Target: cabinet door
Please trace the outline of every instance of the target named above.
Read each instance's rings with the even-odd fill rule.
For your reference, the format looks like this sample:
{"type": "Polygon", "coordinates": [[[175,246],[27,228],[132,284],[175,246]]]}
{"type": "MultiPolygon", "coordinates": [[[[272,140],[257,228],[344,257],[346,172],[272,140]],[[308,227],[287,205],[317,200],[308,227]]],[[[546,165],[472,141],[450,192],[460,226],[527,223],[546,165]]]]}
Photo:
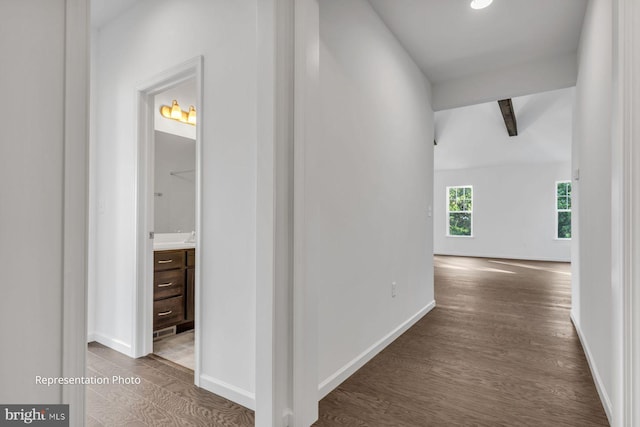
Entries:
{"type": "Polygon", "coordinates": [[[187,267],[194,267],[195,265],[195,249],[188,249],[186,252],[186,263],[187,267]]]}
{"type": "Polygon", "coordinates": [[[185,321],[194,321],[194,311],[195,277],[194,272],[196,271],[192,268],[188,268],[186,271],[186,280],[185,317],[185,321]]]}

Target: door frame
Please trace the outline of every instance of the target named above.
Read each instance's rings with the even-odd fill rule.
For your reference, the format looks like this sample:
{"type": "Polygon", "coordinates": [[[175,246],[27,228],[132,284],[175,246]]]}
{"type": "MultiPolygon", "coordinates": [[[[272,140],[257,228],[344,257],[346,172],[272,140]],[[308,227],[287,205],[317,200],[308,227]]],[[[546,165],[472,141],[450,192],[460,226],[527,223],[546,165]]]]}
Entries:
{"type": "Polygon", "coordinates": [[[636,403],[640,395],[640,271],[637,267],[640,263],[640,152],[634,139],[640,132],[640,116],[637,111],[640,98],[640,81],[636,73],[640,65],[640,31],[636,30],[634,25],[640,17],[640,8],[631,0],[615,0],[613,5],[613,73],[612,157],[612,293],[614,320],[612,365],[614,382],[612,426],[631,426],[640,424],[640,409],[636,403]]]}
{"type": "Polygon", "coordinates": [[[318,419],[319,411],[318,344],[318,303],[316,291],[307,279],[306,186],[306,147],[317,142],[320,134],[319,129],[320,98],[319,85],[320,61],[320,19],[319,0],[297,0],[294,9],[294,98],[293,200],[293,256],[292,329],[293,351],[292,359],[293,427],[304,427],[312,424],[318,419]]]}
{"type": "MultiPolygon", "coordinates": [[[[63,269],[62,324],[62,377],[73,378],[86,376],[87,330],[88,234],[89,170],[89,44],[89,0],[66,0],[65,5],[64,114],[64,176],[63,245],[62,249],[63,269]]],[[[85,414],[85,388],[75,385],[68,384],[62,386],[61,402],[69,405],[70,426],[84,426],[85,414]]]]}
{"type": "MultiPolygon", "coordinates": [[[[136,283],[134,294],[133,357],[141,357],[153,352],[153,240],[149,234],[153,232],[154,218],[154,198],[153,193],[154,171],[154,99],[155,95],[193,78],[196,82],[196,107],[199,117],[203,117],[203,56],[198,56],[161,72],[136,88],[136,94],[138,110],[137,121],[137,139],[138,145],[136,179],[136,283]]],[[[201,355],[200,354],[200,303],[201,283],[200,276],[201,268],[200,251],[196,249],[195,282],[195,310],[194,384],[199,385],[201,355]]],[[[200,248],[201,228],[201,189],[202,126],[199,122],[196,128],[195,149],[196,153],[195,172],[196,196],[195,217],[196,248],[200,248]]]]}

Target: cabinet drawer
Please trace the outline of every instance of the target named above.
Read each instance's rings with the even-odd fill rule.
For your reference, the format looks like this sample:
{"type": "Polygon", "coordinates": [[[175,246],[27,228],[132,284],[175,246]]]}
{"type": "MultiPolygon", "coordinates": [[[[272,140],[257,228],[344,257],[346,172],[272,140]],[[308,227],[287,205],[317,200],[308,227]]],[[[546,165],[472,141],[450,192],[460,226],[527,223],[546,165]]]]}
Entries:
{"type": "Polygon", "coordinates": [[[185,266],[185,251],[184,250],[180,251],[158,251],[154,252],[154,271],[160,271],[173,269],[177,268],[181,268],[185,266]]]}
{"type": "Polygon", "coordinates": [[[156,272],[154,275],[154,300],[162,299],[170,297],[182,295],[184,291],[185,270],[181,269],[169,270],[156,272]]]}
{"type": "Polygon", "coordinates": [[[174,325],[183,321],[184,319],[184,301],[182,296],[156,301],[154,301],[154,324],[153,329],[155,330],[174,325]]]}

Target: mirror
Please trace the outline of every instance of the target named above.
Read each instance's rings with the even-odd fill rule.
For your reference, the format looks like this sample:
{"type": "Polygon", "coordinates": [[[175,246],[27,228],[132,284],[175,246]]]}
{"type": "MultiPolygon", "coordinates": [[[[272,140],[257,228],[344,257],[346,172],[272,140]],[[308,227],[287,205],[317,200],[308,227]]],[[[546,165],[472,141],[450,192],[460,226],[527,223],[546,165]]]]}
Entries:
{"type": "Polygon", "coordinates": [[[195,137],[195,126],[162,117],[160,112],[163,105],[171,106],[173,100],[177,100],[182,108],[188,110],[190,105],[195,104],[195,79],[191,79],[179,85],[160,93],[155,96],[154,143],[155,148],[154,171],[154,233],[189,233],[195,230],[195,210],[196,200],[195,175],[196,160],[195,137]]]}

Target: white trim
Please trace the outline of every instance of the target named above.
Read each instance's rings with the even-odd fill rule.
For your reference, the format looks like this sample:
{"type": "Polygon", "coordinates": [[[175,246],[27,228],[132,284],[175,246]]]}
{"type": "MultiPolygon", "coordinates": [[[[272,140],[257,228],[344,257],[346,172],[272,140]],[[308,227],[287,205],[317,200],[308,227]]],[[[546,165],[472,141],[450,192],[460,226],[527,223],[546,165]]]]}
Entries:
{"type": "Polygon", "coordinates": [[[319,96],[319,55],[320,41],[318,0],[296,0],[294,8],[294,149],[293,221],[294,225],[293,246],[293,311],[292,315],[293,345],[292,365],[293,427],[306,427],[314,423],[318,418],[318,405],[317,392],[318,376],[317,372],[318,362],[318,330],[317,297],[313,288],[306,282],[306,259],[305,166],[305,147],[318,136],[319,96]]]}
{"type": "Polygon", "coordinates": [[[318,398],[321,399],[331,392],[379,353],[405,332],[433,309],[436,305],[435,299],[419,311],[371,346],[346,364],[333,374],[320,383],[318,387],[318,398]]]}
{"type": "Polygon", "coordinates": [[[611,401],[607,393],[599,372],[593,360],[593,357],[590,348],[572,311],[570,317],[578,336],[588,363],[596,388],[602,404],[610,424],[612,424],[612,406],[611,401]]]}
{"type": "MultiPolygon", "coordinates": [[[[291,355],[290,316],[292,309],[290,296],[292,279],[291,268],[292,249],[291,238],[293,231],[291,206],[292,188],[293,102],[293,22],[294,0],[263,0],[257,4],[257,48],[258,56],[257,89],[258,93],[257,114],[256,251],[256,300],[261,302],[256,307],[256,393],[255,426],[260,427],[279,426],[283,421],[283,414],[291,413],[291,355]]],[[[285,415],[285,424],[290,419],[285,415]]]]}
{"type": "Polygon", "coordinates": [[[478,258],[497,259],[522,260],[532,261],[555,262],[570,263],[572,259],[563,259],[542,257],[538,257],[520,256],[514,257],[513,254],[509,255],[479,255],[456,253],[452,253],[438,252],[433,255],[449,256],[464,257],[478,258]]]}
{"type": "Polygon", "coordinates": [[[207,375],[203,374],[199,377],[200,387],[213,393],[252,410],[255,410],[256,399],[255,398],[255,394],[207,375]]]}
{"type": "Polygon", "coordinates": [[[132,347],[129,343],[115,338],[110,337],[102,333],[98,332],[94,332],[91,336],[92,340],[119,352],[130,357],[134,357],[132,347]]]}
{"type": "Polygon", "coordinates": [[[640,407],[637,403],[640,397],[640,293],[637,289],[640,284],[640,269],[634,268],[640,264],[640,151],[634,138],[640,129],[640,124],[636,104],[640,98],[640,86],[636,72],[640,67],[640,34],[635,24],[640,17],[640,9],[634,0],[618,0],[613,2],[613,69],[612,174],[612,297],[614,318],[613,323],[613,370],[614,419],[612,425],[624,427],[640,425],[640,407]]]}
{"type": "MultiPolygon", "coordinates": [[[[62,324],[61,373],[63,377],[80,377],[86,374],[87,305],[88,192],[89,88],[89,9],[88,0],[66,0],[65,5],[64,120],[64,166],[63,235],[62,257],[63,267],[62,324]]],[[[85,388],[67,385],[62,387],[62,402],[70,405],[71,426],[80,426],[84,424],[85,414],[85,388]]]]}
{"type": "MultiPolygon", "coordinates": [[[[153,194],[148,190],[153,179],[153,123],[154,95],[192,78],[196,79],[196,107],[200,117],[204,117],[203,95],[203,56],[197,56],[159,74],[137,87],[136,92],[138,111],[137,123],[138,135],[138,154],[136,176],[136,269],[133,296],[133,336],[132,357],[139,357],[149,354],[153,349],[153,242],[148,235],[153,229],[153,194]]],[[[202,127],[200,123],[196,128],[196,165],[195,169],[196,193],[196,220],[195,224],[196,238],[195,296],[195,328],[194,341],[195,368],[194,383],[198,385],[201,367],[200,340],[201,309],[200,304],[201,266],[201,187],[202,127]]]]}
{"type": "Polygon", "coordinates": [[[257,145],[256,158],[256,290],[256,314],[255,403],[255,426],[260,427],[267,427],[275,425],[275,351],[274,347],[275,255],[275,160],[275,66],[275,7],[276,0],[265,0],[257,2],[256,33],[257,63],[257,96],[256,115],[257,119],[256,134],[257,145]]]}

